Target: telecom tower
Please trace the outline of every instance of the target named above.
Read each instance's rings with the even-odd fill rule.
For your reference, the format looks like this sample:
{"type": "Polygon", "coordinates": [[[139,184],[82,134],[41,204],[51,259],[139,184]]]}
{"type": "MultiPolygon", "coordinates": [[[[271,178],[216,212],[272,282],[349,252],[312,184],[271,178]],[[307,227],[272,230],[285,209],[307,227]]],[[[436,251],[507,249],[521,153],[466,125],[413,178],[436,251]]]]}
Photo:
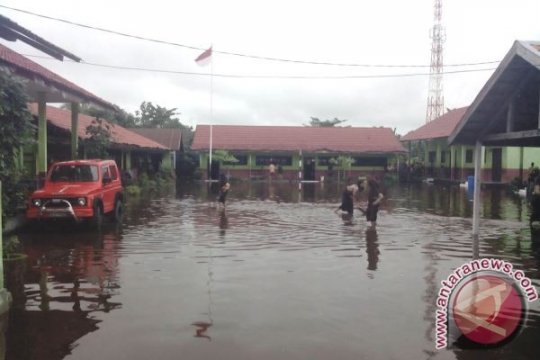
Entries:
{"type": "Polygon", "coordinates": [[[444,111],[443,81],[443,44],[446,38],[445,28],[442,24],[442,0],[434,0],[434,24],[430,34],[432,40],[431,57],[428,100],[427,102],[426,123],[427,123],[443,115],[444,111]]]}

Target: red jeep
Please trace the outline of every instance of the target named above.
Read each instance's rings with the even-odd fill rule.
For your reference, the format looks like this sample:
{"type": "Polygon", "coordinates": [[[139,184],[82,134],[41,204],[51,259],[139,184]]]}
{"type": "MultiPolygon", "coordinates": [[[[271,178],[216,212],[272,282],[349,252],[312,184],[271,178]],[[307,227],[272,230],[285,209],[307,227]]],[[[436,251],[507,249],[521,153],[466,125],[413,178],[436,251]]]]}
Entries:
{"type": "Polygon", "coordinates": [[[58,162],[53,164],[48,173],[43,187],[32,194],[27,205],[27,218],[32,219],[71,218],[78,222],[84,219],[89,220],[97,227],[101,226],[104,214],[111,214],[116,221],[120,220],[123,212],[123,189],[117,165],[114,160],[72,160],[74,161],[58,162]]]}

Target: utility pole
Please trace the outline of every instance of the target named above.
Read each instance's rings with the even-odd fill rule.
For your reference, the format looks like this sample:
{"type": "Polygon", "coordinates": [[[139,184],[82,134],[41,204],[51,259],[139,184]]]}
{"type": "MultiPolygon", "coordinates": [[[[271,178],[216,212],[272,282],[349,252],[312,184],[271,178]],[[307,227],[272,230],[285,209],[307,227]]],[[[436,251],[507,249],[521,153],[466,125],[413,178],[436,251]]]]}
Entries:
{"type": "Polygon", "coordinates": [[[434,0],[434,25],[430,32],[430,36],[432,41],[429,86],[429,90],[427,103],[426,122],[427,123],[443,115],[444,111],[443,81],[443,44],[446,39],[445,27],[442,24],[442,0],[434,0]]]}

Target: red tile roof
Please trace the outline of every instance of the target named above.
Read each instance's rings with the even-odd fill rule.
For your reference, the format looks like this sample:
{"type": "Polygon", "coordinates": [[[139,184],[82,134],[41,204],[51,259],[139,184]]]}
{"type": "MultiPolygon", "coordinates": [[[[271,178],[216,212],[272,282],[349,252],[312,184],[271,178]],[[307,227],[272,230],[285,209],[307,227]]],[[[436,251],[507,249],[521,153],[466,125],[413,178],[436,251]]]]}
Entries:
{"type": "Polygon", "coordinates": [[[18,53],[1,44],[0,45],[0,65],[5,65],[11,68],[17,74],[32,79],[37,78],[42,81],[44,81],[47,86],[53,86],[68,93],[70,93],[85,100],[106,108],[115,110],[116,106],[98,97],[84,89],[67,80],[38,64],[18,53]]]}
{"type": "MultiPolygon", "coordinates": [[[[405,150],[390,128],[374,127],[334,127],[330,128],[316,127],[268,126],[247,126],[213,125],[213,148],[227,150],[268,151],[294,151],[325,152],[372,153],[384,153],[405,152],[405,150]]],[[[197,125],[192,146],[192,150],[207,150],[209,146],[210,125],[197,125]]]]}
{"type": "Polygon", "coordinates": [[[167,148],[174,151],[180,150],[182,135],[181,129],[173,128],[157,128],[130,128],[129,130],[134,132],[140,135],[150,139],[161,144],[167,148]]]}
{"type": "MultiPolygon", "coordinates": [[[[166,150],[168,149],[164,146],[147,138],[133,132],[119,125],[104,120],[111,128],[112,142],[116,144],[145,148],[166,150]]],[[[71,131],[71,111],[49,106],[46,107],[46,116],[49,123],[64,130],[71,131]]],[[[86,133],[86,128],[90,125],[95,118],[84,114],[79,114],[79,125],[77,131],[79,138],[84,139],[89,137],[86,133]]],[[[36,116],[38,115],[38,109],[37,104],[33,103],[34,104],[29,104],[30,112],[36,116]]]]}
{"type": "Polygon", "coordinates": [[[440,117],[408,133],[400,139],[402,141],[406,141],[430,139],[448,137],[453,131],[464,115],[468,107],[454,109],[449,111],[440,117]]]}

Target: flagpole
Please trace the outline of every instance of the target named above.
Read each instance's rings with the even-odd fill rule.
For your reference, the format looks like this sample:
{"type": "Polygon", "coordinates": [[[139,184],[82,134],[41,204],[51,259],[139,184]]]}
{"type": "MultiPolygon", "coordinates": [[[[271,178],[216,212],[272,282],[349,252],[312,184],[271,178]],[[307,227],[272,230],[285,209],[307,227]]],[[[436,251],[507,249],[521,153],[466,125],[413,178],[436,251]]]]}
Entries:
{"type": "MultiPolygon", "coordinates": [[[[213,135],[213,53],[210,58],[210,113],[210,127],[209,156],[210,176],[210,180],[214,180],[212,178],[212,157],[213,135]]],[[[213,46],[212,44],[211,48],[211,50],[213,46]]]]}

